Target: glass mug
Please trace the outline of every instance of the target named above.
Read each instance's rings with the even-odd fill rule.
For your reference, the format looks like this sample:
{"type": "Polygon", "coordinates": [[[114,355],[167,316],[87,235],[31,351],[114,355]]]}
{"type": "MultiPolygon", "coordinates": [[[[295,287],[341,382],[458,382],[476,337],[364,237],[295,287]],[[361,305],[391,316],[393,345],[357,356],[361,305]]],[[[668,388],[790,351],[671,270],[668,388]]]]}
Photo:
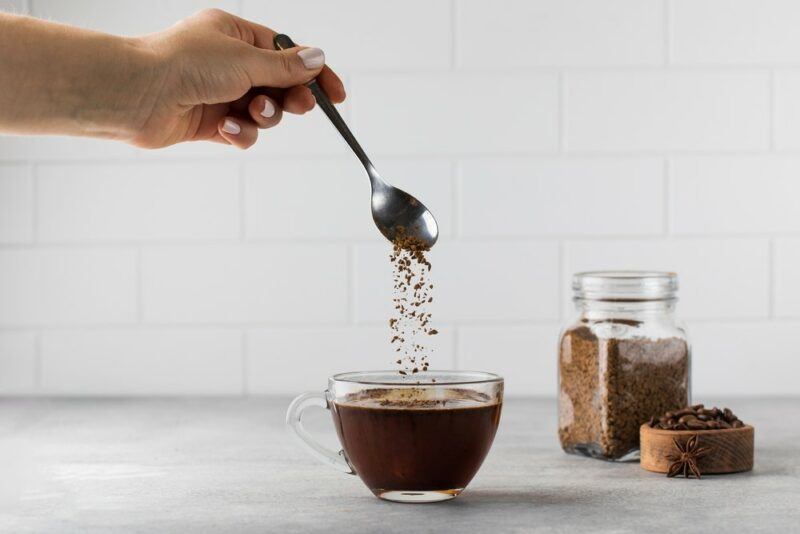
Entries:
{"type": "Polygon", "coordinates": [[[358,475],[376,497],[395,502],[434,502],[452,499],[461,493],[476,473],[489,451],[498,427],[503,399],[503,377],[490,373],[463,371],[428,371],[413,378],[400,376],[396,371],[342,373],[329,378],[327,390],[323,393],[306,393],[294,399],[287,411],[286,422],[292,431],[316,458],[346,473],[358,475]],[[304,429],[301,419],[304,411],[311,406],[330,409],[342,450],[336,452],[321,445],[304,429]]]}

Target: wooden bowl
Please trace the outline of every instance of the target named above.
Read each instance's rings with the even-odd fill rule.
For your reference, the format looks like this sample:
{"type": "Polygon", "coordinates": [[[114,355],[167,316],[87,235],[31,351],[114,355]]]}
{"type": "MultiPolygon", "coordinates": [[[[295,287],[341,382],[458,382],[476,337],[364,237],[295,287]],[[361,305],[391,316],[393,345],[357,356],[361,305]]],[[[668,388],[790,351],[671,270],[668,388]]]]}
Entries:
{"type": "Polygon", "coordinates": [[[651,428],[646,422],[640,428],[640,466],[647,470],[662,473],[668,472],[670,462],[666,456],[677,452],[673,439],[685,444],[691,436],[698,435],[699,447],[710,447],[709,453],[698,460],[698,468],[702,474],[720,474],[747,471],[753,469],[754,455],[754,428],[748,425],[738,428],[710,430],[668,430],[651,428]]]}

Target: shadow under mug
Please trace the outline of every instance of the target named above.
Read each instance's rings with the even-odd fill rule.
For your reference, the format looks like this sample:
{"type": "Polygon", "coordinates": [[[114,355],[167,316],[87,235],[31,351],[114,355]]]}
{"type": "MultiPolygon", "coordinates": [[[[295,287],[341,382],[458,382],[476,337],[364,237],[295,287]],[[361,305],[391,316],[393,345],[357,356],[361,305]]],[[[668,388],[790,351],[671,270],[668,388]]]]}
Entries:
{"type": "Polygon", "coordinates": [[[499,423],[503,397],[503,377],[490,373],[463,371],[429,371],[404,378],[395,371],[339,373],[329,379],[325,393],[306,393],[294,399],[287,411],[286,422],[295,435],[314,457],[348,474],[357,474],[372,492],[380,498],[397,502],[435,502],[451,499],[461,493],[479,469],[491,446],[499,423]],[[330,409],[342,449],[337,452],[320,445],[303,427],[302,415],[309,406],[330,409]]]}

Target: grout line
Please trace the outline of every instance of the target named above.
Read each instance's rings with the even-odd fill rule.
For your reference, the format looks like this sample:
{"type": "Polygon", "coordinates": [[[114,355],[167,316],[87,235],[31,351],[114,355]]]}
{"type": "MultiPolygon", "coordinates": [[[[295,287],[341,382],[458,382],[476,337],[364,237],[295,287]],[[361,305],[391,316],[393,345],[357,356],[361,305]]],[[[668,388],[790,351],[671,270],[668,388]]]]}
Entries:
{"type": "Polygon", "coordinates": [[[564,300],[567,290],[566,282],[569,278],[566,272],[567,267],[566,248],[567,244],[563,241],[559,241],[558,246],[558,256],[557,263],[558,267],[557,278],[558,295],[557,304],[557,311],[560,323],[564,321],[566,317],[566,311],[564,308],[564,300]]]}
{"type": "Polygon", "coordinates": [[[775,318],[776,283],[776,244],[774,239],[770,239],[768,247],[768,261],[769,265],[768,272],[768,316],[771,320],[775,318]]]}
{"type": "Polygon", "coordinates": [[[568,78],[567,71],[561,71],[558,76],[559,90],[558,112],[559,116],[558,127],[559,128],[558,135],[559,139],[558,144],[558,152],[565,154],[568,152],[567,134],[567,105],[568,107],[567,94],[568,78]]]}
{"type": "MultiPolygon", "coordinates": [[[[637,149],[616,148],[612,149],[570,149],[569,157],[575,159],[596,159],[622,157],[652,157],[677,156],[706,157],[737,157],[782,155],[800,157],[800,148],[783,148],[774,151],[757,148],[742,149],[738,148],[719,149],[637,149]]],[[[564,157],[560,149],[533,149],[522,151],[489,151],[449,152],[445,151],[428,153],[374,151],[375,158],[402,161],[421,161],[442,160],[453,158],[464,160],[499,159],[556,159],[564,157]]],[[[129,166],[133,165],[150,166],[177,164],[183,165],[202,164],[222,164],[226,160],[222,157],[213,157],[165,156],[157,161],[117,160],[111,161],[91,158],[60,160],[38,160],[35,165],[54,166],[109,165],[129,166]]],[[[286,154],[269,156],[255,156],[241,160],[242,163],[291,163],[299,161],[330,162],[339,162],[349,158],[334,154],[286,154]]],[[[29,164],[30,160],[23,158],[4,159],[0,158],[0,165],[12,165],[29,164]]]]}
{"type": "MultiPolygon", "coordinates": [[[[266,246],[309,247],[324,245],[382,245],[384,241],[377,238],[354,239],[345,237],[317,238],[251,238],[244,244],[234,240],[185,240],[125,241],[12,243],[0,244],[0,251],[16,250],[21,251],[54,250],[68,251],[91,250],[122,251],[129,250],[133,247],[162,247],[185,248],[217,247],[266,246]]],[[[445,236],[440,238],[439,243],[489,244],[495,243],[544,244],[563,240],[578,241],[641,241],[657,239],[694,241],[699,240],[760,239],[776,237],[800,238],[800,231],[759,231],[757,232],[724,232],[699,234],[683,233],[671,233],[667,237],[663,233],[609,234],[567,234],[563,233],[514,235],[504,234],[445,236]]]]}
{"type": "Polygon", "coordinates": [[[663,62],[665,67],[670,66],[672,62],[672,27],[673,23],[672,18],[671,0],[663,0],[663,15],[664,19],[663,24],[663,44],[664,48],[663,53],[663,62]]]}
{"type": "Polygon", "coordinates": [[[28,174],[30,179],[31,205],[31,239],[32,243],[38,244],[40,239],[39,218],[39,212],[40,208],[39,203],[39,187],[38,166],[32,162],[28,166],[28,174]]]}
{"type": "Polygon", "coordinates": [[[347,308],[346,315],[348,324],[356,324],[356,319],[355,304],[357,291],[356,262],[356,251],[354,243],[348,243],[346,253],[346,274],[347,300],[346,304],[347,308]]]}
{"type": "Polygon", "coordinates": [[[34,332],[34,389],[41,392],[43,380],[43,365],[42,342],[42,332],[38,330],[34,332]]]}
{"type": "Polygon", "coordinates": [[[246,241],[246,220],[247,216],[246,209],[246,189],[245,166],[245,162],[240,162],[238,165],[238,218],[238,237],[240,242],[246,241]]]}
{"type": "Polygon", "coordinates": [[[136,310],[136,321],[139,325],[144,323],[144,305],[143,282],[143,246],[136,246],[134,254],[135,284],[136,310]]]}
{"type": "Polygon", "coordinates": [[[673,222],[672,219],[671,180],[671,167],[669,158],[665,158],[663,162],[663,186],[662,184],[663,189],[662,193],[664,197],[662,201],[663,217],[663,231],[665,236],[669,237],[672,233],[671,226],[673,222]]]}
{"type": "Polygon", "coordinates": [[[460,331],[458,326],[453,326],[453,369],[460,369],[460,331]]]}
{"type": "Polygon", "coordinates": [[[451,17],[450,22],[451,37],[450,48],[450,67],[456,70],[459,66],[460,60],[458,52],[458,37],[459,39],[458,30],[458,0],[450,0],[450,13],[451,17]]]}
{"type": "Polygon", "coordinates": [[[463,231],[461,223],[463,215],[462,194],[463,185],[462,180],[462,164],[457,160],[452,160],[450,172],[451,176],[452,212],[451,218],[452,230],[452,236],[454,239],[460,237],[463,231]]]}
{"type": "Polygon", "coordinates": [[[769,129],[769,149],[773,152],[777,151],[776,133],[777,111],[777,77],[776,70],[770,70],[769,87],[769,117],[768,121],[769,129]]]}
{"type": "Polygon", "coordinates": [[[248,364],[249,351],[248,342],[248,333],[246,329],[241,330],[241,395],[244,397],[249,397],[250,395],[249,387],[247,378],[249,373],[248,364]]]}

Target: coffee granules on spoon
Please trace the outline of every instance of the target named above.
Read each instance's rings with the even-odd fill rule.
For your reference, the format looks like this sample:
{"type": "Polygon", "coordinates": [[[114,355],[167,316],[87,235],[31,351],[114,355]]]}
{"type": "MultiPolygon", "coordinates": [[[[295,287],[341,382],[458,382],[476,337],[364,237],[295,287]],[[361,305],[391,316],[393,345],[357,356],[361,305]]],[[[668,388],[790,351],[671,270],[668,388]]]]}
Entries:
{"type": "Polygon", "coordinates": [[[391,343],[397,355],[395,362],[398,366],[400,375],[407,376],[428,370],[429,364],[429,356],[432,350],[427,347],[427,336],[439,334],[430,324],[431,315],[426,306],[433,302],[432,291],[434,287],[430,280],[431,265],[426,256],[429,249],[425,243],[416,237],[407,236],[401,228],[393,241],[393,249],[390,259],[393,269],[393,301],[395,316],[389,319],[389,325],[391,332],[391,343]]]}

